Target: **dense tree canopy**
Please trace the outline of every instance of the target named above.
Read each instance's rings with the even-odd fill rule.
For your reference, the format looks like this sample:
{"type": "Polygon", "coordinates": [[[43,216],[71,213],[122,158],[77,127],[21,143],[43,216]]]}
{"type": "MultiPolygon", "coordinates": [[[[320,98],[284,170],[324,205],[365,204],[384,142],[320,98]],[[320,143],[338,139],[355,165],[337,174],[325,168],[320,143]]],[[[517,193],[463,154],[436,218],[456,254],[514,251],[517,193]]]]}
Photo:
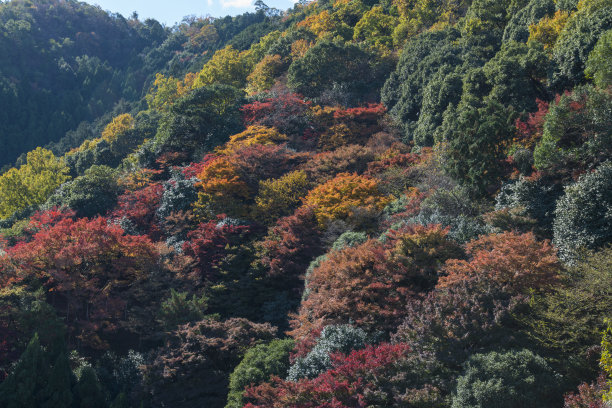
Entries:
{"type": "Polygon", "coordinates": [[[499,406],[601,408],[611,397],[611,179],[610,0],[303,0],[282,11],[257,0],[254,11],[226,18],[189,16],[172,27],[108,12],[73,0],[12,0],[0,3],[0,163],[0,182],[0,407],[126,408],[199,407],[223,408],[486,407],[499,406]]]}

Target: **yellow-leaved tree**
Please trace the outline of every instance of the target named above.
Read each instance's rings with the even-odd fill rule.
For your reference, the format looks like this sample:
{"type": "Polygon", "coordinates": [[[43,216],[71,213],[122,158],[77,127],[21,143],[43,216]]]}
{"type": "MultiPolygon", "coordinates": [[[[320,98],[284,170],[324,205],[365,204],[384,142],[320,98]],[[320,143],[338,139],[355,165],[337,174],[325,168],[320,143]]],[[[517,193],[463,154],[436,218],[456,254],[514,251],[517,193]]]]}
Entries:
{"type": "Polygon", "coordinates": [[[166,110],[175,103],[175,101],[187,93],[193,86],[196,77],[196,73],[187,73],[183,80],[172,78],[174,77],[166,77],[162,74],[158,73],[154,82],[149,92],[145,97],[150,109],[155,109],[161,111],[166,110]]]}
{"type": "Polygon", "coordinates": [[[309,193],[305,200],[306,204],[314,208],[316,218],[321,227],[325,227],[330,221],[338,219],[346,220],[355,216],[361,211],[370,212],[376,212],[382,210],[393,198],[384,194],[380,190],[377,181],[372,178],[355,174],[345,173],[341,173],[331,180],[317,187],[309,193]]]}
{"type": "Polygon", "coordinates": [[[284,64],[280,55],[266,55],[260,62],[256,64],[253,70],[247,78],[247,86],[246,90],[249,95],[252,95],[271,88],[274,84],[275,78],[281,74],[285,64],[284,64]]]}
{"type": "Polygon", "coordinates": [[[67,167],[61,158],[56,158],[51,151],[39,147],[27,154],[27,163],[18,169],[13,168],[0,176],[0,218],[6,218],[28,207],[44,203],[57,187],[70,178],[67,167]]]}
{"type": "Polygon", "coordinates": [[[213,56],[198,73],[194,84],[194,88],[198,88],[216,83],[231,85],[237,88],[243,88],[246,82],[246,78],[249,73],[252,66],[248,60],[248,51],[241,52],[235,49],[231,45],[215,52],[213,56]]]}
{"type": "Polygon", "coordinates": [[[544,49],[552,49],[558,37],[568,21],[569,16],[568,12],[559,10],[551,17],[546,17],[540,20],[537,24],[533,24],[529,26],[529,36],[528,43],[536,41],[540,43],[544,46],[544,49]]]}
{"type": "Polygon", "coordinates": [[[239,217],[247,215],[248,211],[248,206],[247,201],[250,201],[251,193],[248,186],[242,178],[236,166],[232,164],[229,158],[225,156],[221,156],[211,160],[204,168],[198,176],[201,181],[198,185],[199,189],[198,195],[198,199],[194,206],[197,213],[203,219],[214,217],[215,215],[224,213],[230,216],[239,217]]]}
{"type": "Polygon", "coordinates": [[[295,171],[285,175],[278,179],[259,181],[259,191],[255,201],[255,217],[265,222],[271,222],[283,216],[291,214],[295,208],[299,206],[307,193],[310,184],[304,171],[295,171]]]}
{"type": "Polygon", "coordinates": [[[112,143],[116,139],[118,135],[126,131],[134,128],[135,124],[134,118],[130,114],[126,113],[127,114],[122,114],[114,118],[105,128],[102,133],[102,138],[110,143],[112,143]]]}
{"type": "Polygon", "coordinates": [[[262,145],[279,144],[287,141],[288,137],[274,128],[265,127],[265,126],[254,125],[248,127],[246,130],[238,134],[231,136],[229,141],[224,146],[217,150],[221,153],[228,154],[234,153],[241,148],[257,144],[262,145]]]}

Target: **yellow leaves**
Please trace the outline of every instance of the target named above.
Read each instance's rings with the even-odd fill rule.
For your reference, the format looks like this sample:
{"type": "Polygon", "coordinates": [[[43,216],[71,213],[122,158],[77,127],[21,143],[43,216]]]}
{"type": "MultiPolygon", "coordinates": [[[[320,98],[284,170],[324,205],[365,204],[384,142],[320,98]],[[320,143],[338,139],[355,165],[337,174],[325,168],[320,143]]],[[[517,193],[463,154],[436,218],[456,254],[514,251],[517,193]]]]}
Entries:
{"type": "Polygon", "coordinates": [[[196,73],[188,73],[183,80],[167,77],[158,73],[154,82],[149,92],[145,97],[147,101],[149,108],[163,111],[175,103],[175,101],[187,93],[192,88],[196,78],[196,73]]]}
{"type": "Polygon", "coordinates": [[[292,59],[295,60],[303,57],[306,53],[314,44],[314,43],[305,39],[299,39],[292,43],[291,48],[291,52],[290,54],[292,59]]]}
{"type": "Polygon", "coordinates": [[[315,34],[320,37],[324,34],[328,32],[332,32],[335,28],[336,24],[332,19],[330,12],[325,10],[318,14],[309,16],[305,19],[297,24],[298,27],[302,27],[307,28],[315,34]]]}
{"type": "Polygon", "coordinates": [[[528,43],[536,41],[542,44],[546,50],[553,47],[558,37],[568,21],[569,13],[564,11],[558,10],[553,17],[545,17],[536,24],[529,25],[529,36],[528,43]]]}
{"type": "Polygon", "coordinates": [[[364,41],[376,45],[378,44],[389,47],[392,45],[392,35],[395,28],[399,23],[398,19],[385,13],[381,6],[374,6],[372,9],[365,13],[361,19],[356,25],[354,30],[353,39],[357,41],[364,41]]]}
{"type": "Polygon", "coordinates": [[[230,45],[220,50],[216,51],[212,58],[207,62],[198,74],[193,84],[194,88],[198,88],[216,83],[220,83],[234,86],[237,88],[242,88],[245,82],[247,76],[252,66],[248,61],[249,53],[248,51],[239,52],[230,45]]]}
{"type": "Polygon", "coordinates": [[[280,55],[266,55],[254,68],[247,78],[247,82],[248,82],[246,90],[249,95],[253,95],[271,88],[274,84],[275,78],[281,74],[284,64],[280,55]]]}
{"type": "Polygon", "coordinates": [[[116,117],[107,125],[102,133],[102,138],[110,143],[116,139],[118,135],[126,131],[134,128],[135,124],[134,118],[129,114],[125,113],[116,117]]]}
{"type": "Polygon", "coordinates": [[[206,24],[201,27],[199,31],[190,37],[190,41],[197,47],[201,47],[205,45],[211,46],[217,42],[219,37],[216,28],[211,24],[206,24]]]}
{"type": "Polygon", "coordinates": [[[0,176],[0,218],[7,218],[17,211],[23,210],[29,206],[34,206],[44,203],[57,187],[69,179],[68,169],[62,159],[56,158],[51,151],[39,147],[27,154],[27,164],[23,165],[18,169],[12,169],[0,176]]]}
{"type": "Polygon", "coordinates": [[[606,319],[605,322],[606,326],[607,326],[603,333],[603,337],[601,343],[602,355],[601,353],[600,365],[602,369],[607,375],[609,380],[608,381],[610,388],[603,397],[604,401],[608,402],[612,402],[612,319],[606,319]]]}
{"type": "Polygon", "coordinates": [[[309,184],[305,171],[295,171],[285,175],[279,179],[260,181],[259,186],[259,193],[255,200],[255,215],[264,221],[272,221],[281,216],[291,212],[291,210],[300,204],[305,195],[308,190],[309,184]]]}
{"type": "Polygon", "coordinates": [[[310,192],[306,198],[306,204],[314,208],[316,218],[320,226],[323,227],[333,220],[338,219],[346,219],[354,216],[357,209],[361,209],[370,212],[379,211],[387,205],[393,198],[383,195],[379,190],[377,181],[369,177],[346,173],[342,173],[324,184],[320,185],[310,192]]]}
{"type": "Polygon", "coordinates": [[[287,136],[279,132],[276,129],[263,126],[249,126],[244,132],[231,136],[229,141],[225,144],[223,148],[218,150],[219,153],[226,154],[232,154],[241,148],[257,144],[264,145],[277,144],[285,142],[288,140],[287,136]]]}

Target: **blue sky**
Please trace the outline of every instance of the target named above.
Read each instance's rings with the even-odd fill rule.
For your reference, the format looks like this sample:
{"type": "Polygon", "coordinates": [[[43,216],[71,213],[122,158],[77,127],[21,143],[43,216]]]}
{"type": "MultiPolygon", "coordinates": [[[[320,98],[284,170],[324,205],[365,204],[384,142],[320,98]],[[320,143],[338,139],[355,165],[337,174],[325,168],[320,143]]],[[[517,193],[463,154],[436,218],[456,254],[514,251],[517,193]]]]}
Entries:
{"type": "MultiPolygon", "coordinates": [[[[184,16],[190,15],[203,16],[210,15],[217,17],[228,15],[236,15],[248,11],[254,11],[254,5],[255,0],[174,0],[170,1],[160,0],[85,0],[87,3],[99,5],[102,9],[120,13],[125,17],[129,17],[133,11],[137,11],[141,20],[148,18],[153,18],[171,27],[176,22],[180,22],[184,16]]],[[[292,7],[294,3],[292,0],[263,0],[269,7],[275,7],[283,10],[292,7]]]]}

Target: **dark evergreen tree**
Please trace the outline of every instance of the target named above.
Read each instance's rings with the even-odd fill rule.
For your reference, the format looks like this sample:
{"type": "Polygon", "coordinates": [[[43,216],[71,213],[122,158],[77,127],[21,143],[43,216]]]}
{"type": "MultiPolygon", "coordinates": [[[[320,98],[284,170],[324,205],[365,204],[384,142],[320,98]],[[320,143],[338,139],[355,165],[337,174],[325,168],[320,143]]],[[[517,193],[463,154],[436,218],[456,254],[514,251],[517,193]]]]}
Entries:
{"type": "Polygon", "coordinates": [[[99,382],[94,370],[91,366],[85,366],[82,370],[81,375],[74,389],[75,398],[78,408],[106,408],[107,404],[99,382]]]}

